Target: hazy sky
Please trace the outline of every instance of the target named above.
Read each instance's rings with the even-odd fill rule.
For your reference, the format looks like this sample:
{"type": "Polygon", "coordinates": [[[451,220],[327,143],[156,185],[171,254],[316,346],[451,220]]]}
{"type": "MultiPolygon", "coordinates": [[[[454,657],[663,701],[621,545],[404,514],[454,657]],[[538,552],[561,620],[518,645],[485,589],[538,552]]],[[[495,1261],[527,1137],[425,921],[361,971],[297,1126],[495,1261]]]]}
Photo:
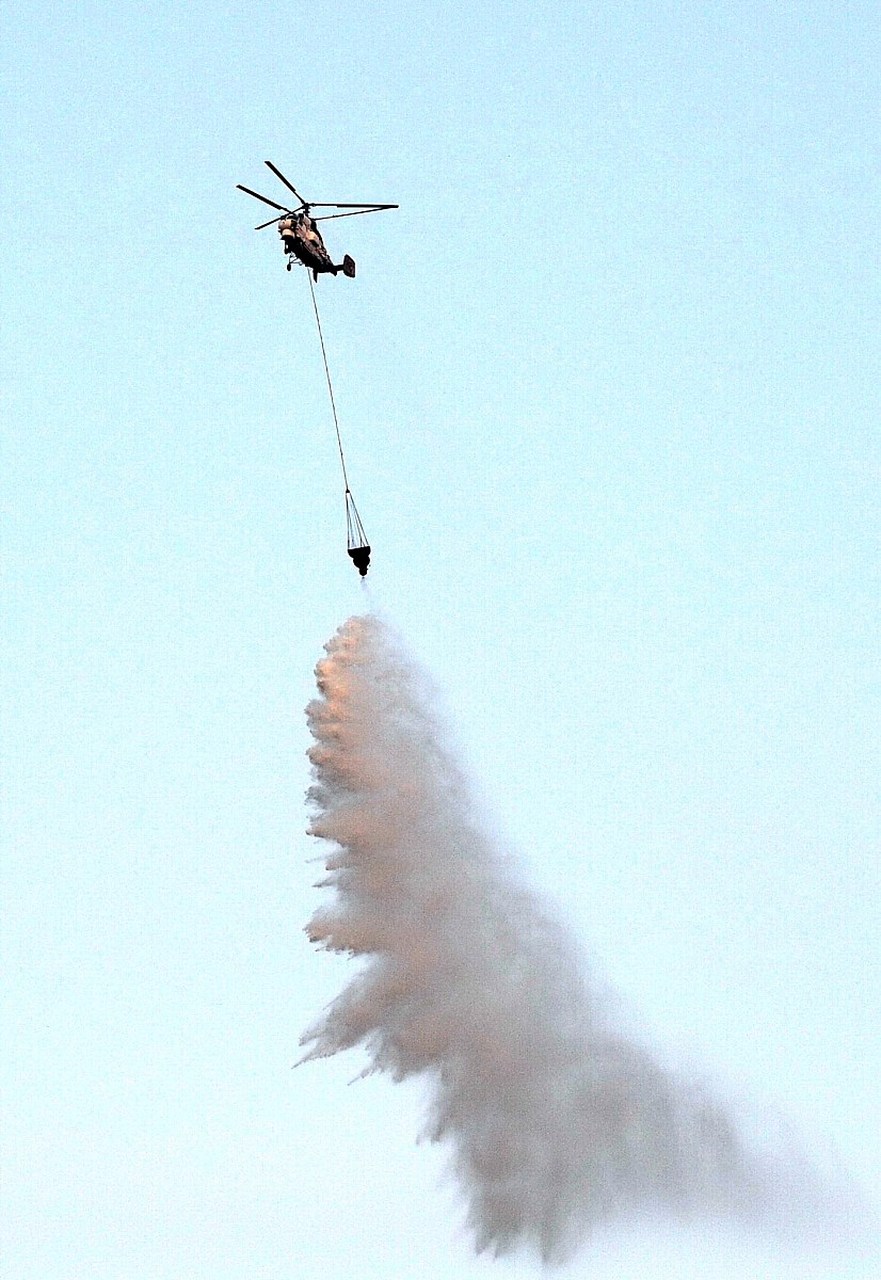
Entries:
{"type": "MultiPolygon", "coordinates": [[[[876,3],[765,3],[357,4],[70,4],[52,9],[23,0],[0,15],[2,260],[4,925],[2,1271],[11,1280],[297,1280],[303,1276],[428,1279],[534,1276],[535,1262],[474,1260],[444,1150],[420,1144],[420,1091],[376,1077],[347,1086],[364,1064],[357,1054],[292,1069],[300,1035],[349,976],[347,962],[314,952],[301,930],[320,900],[306,823],[306,706],[323,643],[349,614],[380,607],[429,671],[494,828],[659,1053],[783,1114],[824,1160],[849,1170],[875,1205],[881,1204],[879,790],[881,772],[878,253],[881,22],[876,3]],[[353,492],[375,551],[366,593],[345,555],[342,484],[305,274],[285,271],[277,237],[237,181],[280,198],[268,157],[312,200],[398,201],[399,211],[325,224],[329,248],[357,259],[358,279],[321,279],[317,287],[353,492]]],[[[876,1277],[877,1259],[795,1256],[713,1234],[689,1240],[671,1230],[645,1240],[601,1239],[568,1272],[589,1277],[876,1277]]]]}

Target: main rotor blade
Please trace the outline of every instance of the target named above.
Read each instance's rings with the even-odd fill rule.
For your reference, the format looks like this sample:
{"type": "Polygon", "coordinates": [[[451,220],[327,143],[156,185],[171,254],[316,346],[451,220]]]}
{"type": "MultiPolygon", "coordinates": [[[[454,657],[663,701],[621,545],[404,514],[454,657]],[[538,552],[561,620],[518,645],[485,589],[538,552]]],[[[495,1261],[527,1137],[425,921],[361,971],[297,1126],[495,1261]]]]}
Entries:
{"type": "Polygon", "coordinates": [[[289,212],[284,207],[268,198],[238,183],[237,188],[268,205],[285,213],[289,212]]]}
{"type": "Polygon", "coordinates": [[[324,207],[328,207],[357,210],[366,212],[400,208],[397,204],[374,204],[365,202],[351,203],[327,202],[310,202],[310,208],[324,207]]]}
{"type": "Polygon", "coordinates": [[[266,160],[264,163],[283,183],[297,198],[304,207],[307,203],[288,180],[272,162],[266,160]]]}
{"type": "Polygon", "coordinates": [[[255,226],[255,230],[260,230],[272,225],[277,225],[281,220],[277,218],[274,218],[256,227],[255,226]]]}
{"type": "Polygon", "coordinates": [[[398,208],[400,206],[394,205],[381,205],[365,208],[359,208],[349,212],[330,215],[323,215],[314,219],[315,222],[347,217],[379,211],[398,208]]]}

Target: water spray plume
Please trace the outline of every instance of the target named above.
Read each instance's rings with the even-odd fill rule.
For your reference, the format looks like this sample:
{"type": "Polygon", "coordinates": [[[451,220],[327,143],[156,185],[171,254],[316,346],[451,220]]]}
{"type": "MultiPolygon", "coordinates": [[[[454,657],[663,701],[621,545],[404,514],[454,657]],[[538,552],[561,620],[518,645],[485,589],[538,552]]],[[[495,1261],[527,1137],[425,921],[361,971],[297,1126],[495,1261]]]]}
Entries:
{"type": "Polygon", "coordinates": [[[430,1136],[451,1146],[477,1248],[504,1254],[520,1245],[536,1247],[547,1262],[563,1259],[592,1227],[617,1215],[665,1212],[739,1216],[760,1213],[772,1198],[771,1177],[761,1160],[750,1155],[726,1109],[661,1067],[649,1052],[615,1026],[609,1003],[594,985],[573,941],[524,886],[483,826],[465,778],[444,744],[422,677],[381,621],[371,616],[350,619],[330,641],[316,671],[320,696],[307,708],[314,779],[309,795],[314,813],[310,833],[331,844],[323,886],[334,888],[334,900],[317,911],[306,929],[311,939],[326,948],[364,958],[365,964],[303,1039],[310,1060],[362,1044],[374,1070],[386,1071],[396,1082],[418,1074],[431,1084],[430,1136]]]}

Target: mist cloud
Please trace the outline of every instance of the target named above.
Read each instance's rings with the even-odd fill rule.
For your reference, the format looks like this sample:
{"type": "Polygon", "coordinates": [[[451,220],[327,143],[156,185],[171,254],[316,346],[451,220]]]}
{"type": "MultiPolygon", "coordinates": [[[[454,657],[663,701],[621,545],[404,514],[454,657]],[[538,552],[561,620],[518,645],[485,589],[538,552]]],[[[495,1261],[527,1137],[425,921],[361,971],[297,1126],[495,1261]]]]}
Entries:
{"type": "Polygon", "coordinates": [[[620,1027],[572,938],[517,878],[511,862],[485,830],[462,772],[445,744],[419,671],[378,618],[353,617],[335,634],[315,672],[320,696],[307,707],[313,769],[311,834],[330,844],[323,886],[334,893],[307,925],[310,938],[325,948],[363,958],[361,968],[303,1039],[310,1059],[362,1045],[373,1068],[399,1081],[418,1074],[431,1085],[430,1135],[449,1145],[467,1205],[476,1248],[505,1253],[521,1245],[535,1247],[546,1261],[562,1260],[592,1227],[621,1215],[665,1214],[753,1218],[779,1209],[780,1188],[792,1175],[750,1150],[732,1115],[702,1089],[675,1076],[620,1027]]]}

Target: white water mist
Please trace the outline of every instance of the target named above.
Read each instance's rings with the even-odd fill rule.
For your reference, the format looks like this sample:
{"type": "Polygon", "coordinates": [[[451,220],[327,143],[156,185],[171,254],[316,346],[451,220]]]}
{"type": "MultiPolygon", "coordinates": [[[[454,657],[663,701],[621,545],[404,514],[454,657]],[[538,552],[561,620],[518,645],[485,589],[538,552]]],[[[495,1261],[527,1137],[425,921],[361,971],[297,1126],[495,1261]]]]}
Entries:
{"type": "Polygon", "coordinates": [[[619,1215],[656,1214],[754,1216],[772,1202],[772,1178],[763,1161],[750,1155],[726,1109],[672,1075],[627,1034],[617,1028],[572,939],[513,875],[509,863],[483,828],[461,771],[447,750],[418,672],[380,621],[371,616],[350,619],[330,641],[316,671],[320,696],[307,708],[313,770],[311,834],[330,843],[324,887],[334,889],[333,900],[316,912],[307,929],[310,939],[332,950],[364,958],[358,972],[303,1040],[312,1059],[362,1044],[373,1067],[398,1080],[418,1074],[430,1082],[430,1136],[450,1145],[477,1247],[503,1253],[521,1245],[536,1247],[546,1261],[563,1259],[593,1226],[619,1215]]]}

